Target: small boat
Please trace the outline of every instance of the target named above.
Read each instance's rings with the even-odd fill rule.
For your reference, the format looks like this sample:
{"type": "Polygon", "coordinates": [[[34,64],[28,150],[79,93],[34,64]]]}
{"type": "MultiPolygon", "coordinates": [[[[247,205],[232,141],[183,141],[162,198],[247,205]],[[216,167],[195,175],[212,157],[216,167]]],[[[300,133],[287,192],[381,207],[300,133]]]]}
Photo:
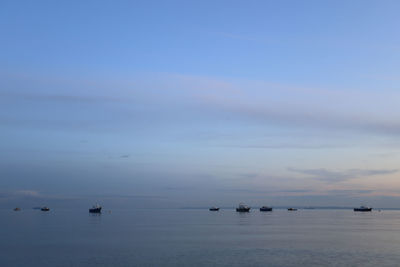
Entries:
{"type": "Polygon", "coordinates": [[[248,212],[250,211],[250,207],[249,207],[246,205],[242,203],[241,204],[240,202],[239,207],[236,208],[236,211],[239,212],[248,212]]]}
{"type": "Polygon", "coordinates": [[[297,211],[297,208],[288,208],[288,211],[297,211]]]}
{"type": "Polygon", "coordinates": [[[210,211],[219,211],[219,207],[214,207],[216,206],[209,208],[210,211]]]}
{"type": "Polygon", "coordinates": [[[260,209],[260,211],[272,211],[273,208],[271,207],[266,206],[262,206],[260,209]]]}
{"type": "Polygon", "coordinates": [[[361,206],[358,208],[354,208],[354,211],[357,212],[371,212],[372,210],[372,208],[370,207],[365,206],[361,206]]]}
{"type": "Polygon", "coordinates": [[[91,208],[89,209],[89,213],[101,213],[101,211],[102,207],[99,205],[97,204],[95,205],[91,208]]]}
{"type": "Polygon", "coordinates": [[[49,211],[51,210],[47,207],[45,206],[41,208],[41,211],[49,211]]]}
{"type": "Polygon", "coordinates": [[[18,211],[22,210],[18,207],[14,208],[14,211],[18,211]]]}

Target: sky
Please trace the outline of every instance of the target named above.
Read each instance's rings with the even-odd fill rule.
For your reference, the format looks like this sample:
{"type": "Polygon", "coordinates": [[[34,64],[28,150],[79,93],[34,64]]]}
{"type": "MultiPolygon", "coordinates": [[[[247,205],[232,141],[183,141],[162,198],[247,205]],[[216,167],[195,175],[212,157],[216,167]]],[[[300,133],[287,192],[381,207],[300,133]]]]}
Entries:
{"type": "Polygon", "coordinates": [[[400,72],[399,1],[289,1],[0,1],[0,207],[44,205],[65,206],[86,205],[96,201],[110,207],[143,207],[147,208],[233,206],[241,202],[251,205],[294,206],[357,206],[364,204],[376,207],[400,208],[400,72]]]}

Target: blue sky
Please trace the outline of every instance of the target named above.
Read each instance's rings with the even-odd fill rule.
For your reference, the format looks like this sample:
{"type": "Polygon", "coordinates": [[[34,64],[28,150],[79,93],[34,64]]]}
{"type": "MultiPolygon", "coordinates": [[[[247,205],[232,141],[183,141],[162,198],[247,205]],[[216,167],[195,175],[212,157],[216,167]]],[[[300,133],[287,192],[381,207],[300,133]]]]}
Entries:
{"type": "Polygon", "coordinates": [[[101,201],[110,205],[125,203],[142,206],[232,206],[241,201],[254,205],[358,205],[362,203],[385,207],[398,207],[400,188],[398,167],[400,142],[399,105],[400,66],[399,2],[395,1],[66,1],[1,1],[0,6],[0,131],[0,204],[21,203],[26,204],[46,202],[67,205],[76,201],[101,201]]]}

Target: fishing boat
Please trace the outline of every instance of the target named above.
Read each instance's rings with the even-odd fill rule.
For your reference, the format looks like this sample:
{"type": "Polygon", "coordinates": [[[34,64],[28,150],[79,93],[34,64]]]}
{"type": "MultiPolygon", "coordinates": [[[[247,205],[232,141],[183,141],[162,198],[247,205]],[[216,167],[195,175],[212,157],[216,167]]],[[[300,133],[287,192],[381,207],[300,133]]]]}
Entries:
{"type": "Polygon", "coordinates": [[[272,211],[273,208],[271,207],[266,206],[262,206],[260,209],[260,211],[272,211]]]}
{"type": "Polygon", "coordinates": [[[47,207],[45,206],[41,208],[41,211],[49,211],[51,210],[47,207]]]}
{"type": "Polygon", "coordinates": [[[22,210],[18,207],[14,208],[14,211],[18,211],[22,210]]]}
{"type": "Polygon", "coordinates": [[[214,207],[216,206],[209,208],[210,211],[219,211],[219,207],[214,207]]]}
{"type": "Polygon", "coordinates": [[[288,211],[297,211],[297,208],[288,208],[288,211]]]}
{"type": "Polygon", "coordinates": [[[236,209],[237,212],[248,212],[250,211],[250,207],[249,207],[246,205],[242,203],[240,203],[238,207],[236,209]]]}
{"type": "Polygon", "coordinates": [[[354,211],[357,212],[371,212],[372,210],[372,208],[370,207],[365,206],[361,206],[358,208],[354,208],[354,211]]]}
{"type": "Polygon", "coordinates": [[[100,205],[96,204],[97,205],[93,205],[93,207],[89,209],[89,212],[92,213],[101,213],[101,211],[102,207],[100,205]]]}

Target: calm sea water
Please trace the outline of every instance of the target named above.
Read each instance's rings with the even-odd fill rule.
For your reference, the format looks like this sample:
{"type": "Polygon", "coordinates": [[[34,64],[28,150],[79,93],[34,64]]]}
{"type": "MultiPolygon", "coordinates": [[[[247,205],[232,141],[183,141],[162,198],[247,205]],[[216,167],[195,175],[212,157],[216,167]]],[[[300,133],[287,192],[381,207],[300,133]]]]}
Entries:
{"type": "Polygon", "coordinates": [[[400,266],[400,211],[387,211],[367,213],[355,213],[350,210],[301,210],[294,212],[283,210],[275,210],[271,213],[255,211],[248,213],[237,213],[233,210],[223,210],[216,212],[182,209],[178,210],[115,210],[98,215],[91,215],[84,210],[53,210],[47,213],[36,210],[24,210],[17,212],[10,210],[0,210],[0,266],[400,266]]]}

